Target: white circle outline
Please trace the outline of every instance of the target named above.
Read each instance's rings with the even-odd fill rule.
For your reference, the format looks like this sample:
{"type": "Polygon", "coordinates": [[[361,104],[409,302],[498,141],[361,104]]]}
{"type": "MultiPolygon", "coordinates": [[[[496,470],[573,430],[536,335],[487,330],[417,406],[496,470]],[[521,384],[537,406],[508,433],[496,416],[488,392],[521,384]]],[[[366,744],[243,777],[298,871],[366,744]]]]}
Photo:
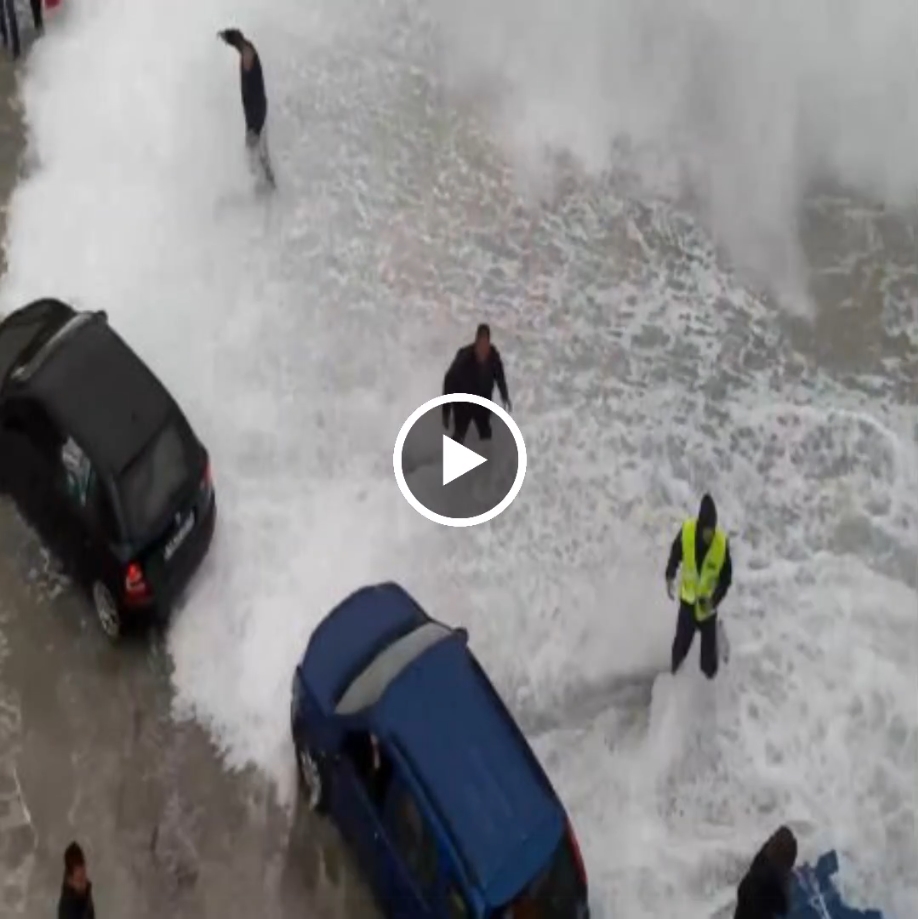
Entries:
{"type": "Polygon", "coordinates": [[[403,424],[397,436],[393,453],[393,466],[397,486],[402,495],[413,509],[430,521],[451,527],[469,527],[490,521],[506,510],[519,494],[527,471],[527,453],[521,430],[507,411],[492,401],[480,396],[463,393],[441,395],[428,401],[414,411],[403,424]],[[440,406],[459,402],[471,403],[488,409],[497,415],[509,428],[516,446],[518,459],[516,476],[512,486],[500,503],[485,513],[470,518],[456,518],[440,515],[425,507],[413,494],[409,488],[402,467],[402,456],[405,442],[410,430],[423,415],[440,406]]]}

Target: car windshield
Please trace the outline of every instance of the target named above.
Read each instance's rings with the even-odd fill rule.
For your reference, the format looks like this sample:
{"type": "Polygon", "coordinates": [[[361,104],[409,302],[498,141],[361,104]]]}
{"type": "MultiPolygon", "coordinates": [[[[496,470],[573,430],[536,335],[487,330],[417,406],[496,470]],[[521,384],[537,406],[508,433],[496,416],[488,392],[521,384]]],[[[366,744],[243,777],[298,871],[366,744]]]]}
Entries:
{"type": "Polygon", "coordinates": [[[179,425],[172,421],[160,431],[142,452],[129,464],[120,477],[119,490],[128,532],[133,539],[145,539],[153,536],[153,529],[170,510],[177,493],[186,485],[192,474],[189,451],[179,425]]]}
{"type": "Polygon", "coordinates": [[[35,358],[44,346],[70,322],[82,315],[85,321],[90,318],[90,314],[76,314],[65,304],[52,300],[45,300],[36,302],[9,316],[0,325],[0,382],[4,381],[9,374],[18,368],[24,367],[35,358]]]}
{"type": "Polygon", "coordinates": [[[19,322],[9,322],[4,325],[0,339],[0,382],[2,382],[15,367],[20,366],[32,356],[50,335],[55,330],[55,326],[48,324],[47,329],[43,331],[38,320],[27,322],[23,320],[19,322]]]}
{"type": "Polygon", "coordinates": [[[565,834],[548,867],[508,906],[498,911],[494,919],[566,919],[578,915],[578,909],[583,899],[583,888],[569,840],[565,834]]]}

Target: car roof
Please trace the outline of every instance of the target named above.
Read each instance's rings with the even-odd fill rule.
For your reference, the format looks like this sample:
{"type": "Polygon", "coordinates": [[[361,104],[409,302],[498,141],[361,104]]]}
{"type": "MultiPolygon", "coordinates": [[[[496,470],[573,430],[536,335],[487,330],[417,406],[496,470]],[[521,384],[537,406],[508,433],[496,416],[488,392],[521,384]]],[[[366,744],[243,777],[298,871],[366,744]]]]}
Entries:
{"type": "Polygon", "coordinates": [[[97,465],[116,475],[121,473],[162,427],[175,408],[173,400],[160,382],[143,362],[109,325],[104,314],[96,314],[50,354],[23,382],[24,389],[40,401],[97,465]]]}
{"type": "Polygon", "coordinates": [[[426,614],[408,593],[396,583],[387,582],[358,589],[336,606],[314,630],[301,663],[301,674],[312,695],[327,714],[331,714],[341,695],[357,674],[383,649],[427,620],[426,614]]]}
{"type": "Polygon", "coordinates": [[[433,644],[394,679],[370,714],[371,725],[382,737],[390,739],[408,760],[441,819],[446,823],[457,849],[490,903],[496,906],[509,901],[547,863],[563,832],[565,813],[531,748],[466,644],[465,632],[457,631],[448,639],[433,644]]]}
{"type": "Polygon", "coordinates": [[[23,361],[31,358],[52,335],[76,315],[76,310],[61,301],[51,298],[45,298],[31,302],[7,315],[0,323],[0,386],[4,382],[11,370],[23,361]]]}

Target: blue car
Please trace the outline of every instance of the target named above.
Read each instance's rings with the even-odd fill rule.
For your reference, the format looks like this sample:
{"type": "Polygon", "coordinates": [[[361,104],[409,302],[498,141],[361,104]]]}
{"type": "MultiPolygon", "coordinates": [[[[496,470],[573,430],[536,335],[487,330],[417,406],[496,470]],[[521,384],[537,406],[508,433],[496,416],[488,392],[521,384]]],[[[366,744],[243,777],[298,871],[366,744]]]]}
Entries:
{"type": "Polygon", "coordinates": [[[292,682],[291,725],[303,798],[312,810],[329,815],[352,849],[386,916],[401,919],[589,919],[587,880],[578,844],[564,809],[528,743],[469,648],[465,630],[451,628],[429,617],[406,591],[392,582],[361,588],[341,602],[314,631],[292,682]]]}
{"type": "Polygon", "coordinates": [[[830,850],[819,857],[815,866],[806,864],[797,868],[794,873],[791,887],[790,908],[787,919],[883,919],[882,912],[874,909],[859,909],[851,907],[844,903],[833,876],[838,873],[838,860],[836,850],[830,850]]]}

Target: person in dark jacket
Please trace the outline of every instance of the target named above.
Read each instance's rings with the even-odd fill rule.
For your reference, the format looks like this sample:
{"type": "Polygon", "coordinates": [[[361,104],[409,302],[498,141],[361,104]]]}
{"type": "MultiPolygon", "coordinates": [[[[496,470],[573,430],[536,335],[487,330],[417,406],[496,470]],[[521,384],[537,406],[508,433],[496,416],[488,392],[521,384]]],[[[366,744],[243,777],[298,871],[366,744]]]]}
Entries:
{"type": "Polygon", "coordinates": [[[737,889],[737,904],[733,919],[774,919],[788,915],[790,902],[790,885],[797,856],[797,842],[792,830],[782,825],[770,838],[756,855],[737,889]]]}
{"type": "Polygon", "coordinates": [[[713,679],[718,671],[717,612],[732,583],[732,562],[729,543],[725,534],[717,525],[717,508],[710,495],[705,494],[702,499],[697,518],[690,518],[684,522],[672,545],[665,573],[668,596],[674,600],[674,581],[677,570],[681,564],[680,601],[676,631],[672,647],[671,672],[675,675],[689,651],[696,631],[701,633],[700,667],[707,678],[713,679]]]}
{"type": "MultiPolygon", "coordinates": [[[[508,412],[512,410],[502,360],[497,348],[491,344],[490,326],[483,323],[478,326],[474,342],[459,349],[444,378],[443,395],[465,393],[491,399],[496,383],[504,406],[508,412]]],[[[445,429],[449,429],[451,408],[454,420],[452,439],[462,444],[473,419],[482,441],[491,440],[491,412],[485,408],[465,403],[452,403],[443,405],[443,424],[445,429]]]]}
{"type": "Polygon", "coordinates": [[[253,44],[239,29],[227,28],[218,33],[221,39],[240,53],[241,92],[246,128],[246,144],[253,170],[258,163],[266,180],[272,188],[276,186],[275,178],[267,146],[266,121],[268,108],[263,73],[260,58],[253,44]]]}
{"type": "Polygon", "coordinates": [[[64,854],[64,876],[58,908],[58,919],[96,919],[92,894],[92,884],[88,877],[84,854],[78,843],[72,841],[67,847],[64,854]]]}
{"type": "MultiPolygon", "coordinates": [[[[19,58],[21,53],[21,44],[16,7],[16,0],[0,0],[0,34],[4,47],[9,47],[14,60],[19,58]]],[[[35,29],[40,36],[44,30],[43,21],[43,0],[30,0],[32,16],[35,29]]]]}

